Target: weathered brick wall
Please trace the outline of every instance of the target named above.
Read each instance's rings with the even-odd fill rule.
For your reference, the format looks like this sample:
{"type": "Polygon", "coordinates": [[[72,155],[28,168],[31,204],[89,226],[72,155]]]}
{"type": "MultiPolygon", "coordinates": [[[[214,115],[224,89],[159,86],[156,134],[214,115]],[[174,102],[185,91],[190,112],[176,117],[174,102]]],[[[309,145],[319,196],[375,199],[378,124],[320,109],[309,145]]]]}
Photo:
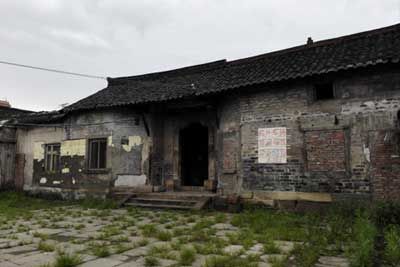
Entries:
{"type": "Polygon", "coordinates": [[[382,130],[370,134],[372,146],[371,160],[372,164],[371,168],[372,180],[374,186],[373,189],[373,195],[376,200],[393,200],[400,201],[400,131],[388,131],[382,130]]]}
{"type": "Polygon", "coordinates": [[[342,130],[333,130],[331,131],[309,131],[305,133],[305,146],[307,157],[307,167],[308,171],[346,171],[346,161],[345,132],[342,130]]]}
{"type": "MultiPolygon", "coordinates": [[[[242,190],[247,191],[256,191],[260,190],[271,191],[327,192],[339,197],[356,196],[371,196],[375,186],[379,187],[374,178],[377,174],[371,171],[371,150],[373,145],[368,134],[385,129],[396,129],[397,125],[397,113],[400,107],[400,72],[391,70],[376,70],[372,72],[335,77],[334,81],[336,99],[315,102],[312,97],[312,80],[290,84],[279,87],[266,87],[258,93],[243,94],[240,99],[241,123],[241,132],[242,190]],[[272,127],[287,127],[287,164],[262,164],[258,162],[257,129],[272,127]]],[[[394,181],[394,172],[383,176],[394,181]]],[[[400,194],[400,188],[394,185],[393,189],[400,194]]],[[[391,164],[384,159],[382,164],[391,164]]]]}
{"type": "Polygon", "coordinates": [[[305,111],[308,99],[307,90],[301,85],[296,88],[276,88],[254,95],[249,95],[241,97],[241,114],[242,166],[243,190],[290,191],[295,191],[302,187],[304,177],[303,138],[303,134],[299,130],[299,124],[296,118],[300,113],[305,111]],[[258,128],[283,127],[287,127],[287,142],[289,145],[287,152],[288,157],[287,164],[258,164],[258,140],[257,140],[258,128]]]}
{"type": "Polygon", "coordinates": [[[236,95],[231,95],[230,97],[226,97],[218,112],[219,123],[217,131],[217,161],[218,170],[217,168],[218,178],[218,187],[225,193],[230,193],[238,191],[241,186],[241,180],[239,180],[241,173],[240,147],[240,106],[239,97],[236,95]]]}

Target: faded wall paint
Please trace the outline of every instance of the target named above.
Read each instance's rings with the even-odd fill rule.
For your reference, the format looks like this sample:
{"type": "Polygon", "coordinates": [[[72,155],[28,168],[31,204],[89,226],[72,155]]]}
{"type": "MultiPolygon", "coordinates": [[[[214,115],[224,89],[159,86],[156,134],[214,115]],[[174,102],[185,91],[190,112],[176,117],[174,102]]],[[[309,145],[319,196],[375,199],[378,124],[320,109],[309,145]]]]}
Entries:
{"type": "MultiPolygon", "coordinates": [[[[56,143],[61,141],[65,139],[65,133],[63,128],[49,127],[40,127],[36,128],[25,129],[21,128],[17,130],[17,153],[25,154],[24,180],[24,188],[29,189],[33,184],[33,166],[35,157],[43,160],[42,152],[39,152],[39,144],[50,143],[56,143]]],[[[44,154],[44,149],[42,146],[43,152],[44,154]]]]}
{"type": "Polygon", "coordinates": [[[129,177],[135,182],[137,177],[146,181],[148,164],[149,142],[143,124],[135,113],[130,110],[120,110],[109,112],[91,112],[69,117],[60,128],[48,127],[32,128],[19,130],[18,151],[27,155],[27,162],[25,169],[26,182],[24,187],[28,190],[36,190],[54,188],[58,188],[63,191],[74,190],[96,194],[106,194],[120,175],[125,177],[125,184],[130,184],[129,177]],[[100,171],[91,171],[87,169],[87,143],[90,138],[107,138],[108,142],[107,151],[107,169],[100,171]],[[44,168],[44,152],[45,144],[60,143],[60,172],[47,173],[44,168]],[[128,147],[124,147],[122,140],[128,136],[128,147]]]}
{"type": "Polygon", "coordinates": [[[66,140],[61,142],[61,150],[60,152],[61,156],[85,156],[86,152],[86,139],[77,139],[75,140],[66,140]]]}

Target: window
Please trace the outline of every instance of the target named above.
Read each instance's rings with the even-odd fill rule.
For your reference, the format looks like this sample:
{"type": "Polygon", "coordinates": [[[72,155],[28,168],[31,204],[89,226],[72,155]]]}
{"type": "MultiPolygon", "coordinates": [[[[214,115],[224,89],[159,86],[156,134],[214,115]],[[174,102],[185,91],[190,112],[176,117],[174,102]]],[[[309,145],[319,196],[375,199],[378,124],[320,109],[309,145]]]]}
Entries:
{"type": "Polygon", "coordinates": [[[314,92],[315,100],[325,100],[334,99],[335,95],[334,94],[334,90],[333,83],[322,83],[320,84],[316,84],[314,87],[314,92]]]}
{"type": "Polygon", "coordinates": [[[58,172],[60,168],[60,144],[47,144],[45,147],[45,170],[49,172],[58,172]]]}
{"type": "Polygon", "coordinates": [[[89,159],[88,166],[89,164],[89,169],[105,169],[106,167],[106,156],[107,140],[106,138],[103,138],[99,139],[90,139],[89,142],[89,159]]]}

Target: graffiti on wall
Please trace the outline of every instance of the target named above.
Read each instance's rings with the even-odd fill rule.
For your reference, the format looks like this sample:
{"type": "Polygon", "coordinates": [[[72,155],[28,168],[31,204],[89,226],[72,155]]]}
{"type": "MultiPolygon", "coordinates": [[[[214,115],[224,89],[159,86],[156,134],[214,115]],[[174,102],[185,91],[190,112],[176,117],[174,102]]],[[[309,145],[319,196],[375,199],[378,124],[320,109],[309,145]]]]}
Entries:
{"type": "Polygon", "coordinates": [[[287,163],[286,130],[286,128],[282,127],[275,128],[258,128],[258,163],[287,163]]]}

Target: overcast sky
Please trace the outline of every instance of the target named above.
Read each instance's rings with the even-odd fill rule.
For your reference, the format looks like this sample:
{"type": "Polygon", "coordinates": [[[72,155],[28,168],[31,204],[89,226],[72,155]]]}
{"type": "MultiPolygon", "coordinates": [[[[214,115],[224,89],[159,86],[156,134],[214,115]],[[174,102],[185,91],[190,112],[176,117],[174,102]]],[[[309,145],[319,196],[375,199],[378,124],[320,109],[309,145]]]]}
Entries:
{"type": "MultiPolygon", "coordinates": [[[[244,0],[86,0],[82,1],[60,0],[0,0],[0,60],[102,76],[114,77],[140,74],[207,62],[226,58],[230,60],[277,50],[305,43],[308,36],[312,36],[315,41],[390,25],[400,22],[400,0],[244,0]]],[[[0,99],[7,99],[13,107],[36,110],[51,110],[58,109],[62,103],[72,103],[105,87],[107,81],[69,76],[8,66],[0,64],[0,99]]]]}

